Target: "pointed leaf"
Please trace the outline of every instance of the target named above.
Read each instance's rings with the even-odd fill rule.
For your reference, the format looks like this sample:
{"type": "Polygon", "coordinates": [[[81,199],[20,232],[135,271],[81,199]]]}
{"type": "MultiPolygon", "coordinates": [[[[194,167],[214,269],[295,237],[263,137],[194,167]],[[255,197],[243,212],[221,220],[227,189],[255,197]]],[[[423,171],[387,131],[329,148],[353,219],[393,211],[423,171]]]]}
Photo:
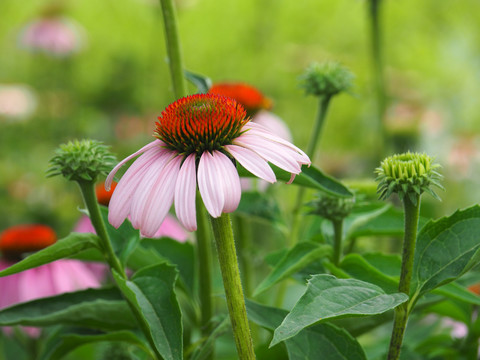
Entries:
{"type": "Polygon", "coordinates": [[[313,275],[308,283],[306,291],[282,323],[275,331],[271,346],[294,336],[303,329],[319,322],[329,319],[336,319],[351,316],[364,316],[380,314],[394,308],[400,304],[408,300],[408,296],[402,293],[391,294],[387,294],[378,286],[365,282],[353,279],[337,279],[333,275],[313,275]]]}
{"type": "Polygon", "coordinates": [[[190,81],[192,84],[196,86],[200,94],[201,93],[207,93],[212,85],[212,83],[211,79],[205,76],[198,74],[185,70],[184,69],[184,74],[186,79],[190,81]]]}
{"type": "Polygon", "coordinates": [[[474,266],[480,262],[480,207],[477,205],[467,209],[457,211],[451,216],[442,218],[436,221],[431,221],[424,226],[418,234],[413,271],[413,289],[417,298],[427,292],[457,279],[474,266]]]}
{"type": "MultiPolygon", "coordinates": [[[[359,343],[347,332],[328,323],[323,323],[303,330],[296,336],[285,341],[285,345],[290,359],[318,360],[321,353],[321,359],[334,360],[366,360],[365,354],[359,343]]],[[[267,329],[272,331],[280,325],[282,321],[288,313],[286,310],[271,307],[263,305],[247,300],[246,304],[248,316],[250,320],[267,329]]]]}
{"type": "Polygon", "coordinates": [[[206,360],[210,359],[213,352],[215,342],[217,338],[221,336],[225,333],[230,329],[230,320],[228,316],[224,316],[226,317],[221,321],[215,327],[207,339],[203,342],[201,346],[194,351],[192,355],[189,359],[192,360],[206,360]]]}
{"type": "Polygon", "coordinates": [[[480,305],[480,297],[458,283],[453,282],[442,286],[434,290],[433,293],[442,295],[450,299],[462,301],[467,303],[476,305],[480,305]]]}
{"type": "MultiPolygon", "coordinates": [[[[335,196],[348,198],[353,196],[352,192],[345,186],[338,181],[326,175],[320,170],[314,166],[306,167],[308,166],[302,166],[302,172],[295,177],[294,184],[320,190],[331,195],[335,196]]],[[[272,168],[276,176],[278,181],[288,182],[290,180],[291,174],[273,165],[270,165],[272,168]]],[[[245,177],[256,177],[239,164],[236,165],[240,176],[245,177]]]]}
{"type": "Polygon", "coordinates": [[[52,297],[44,298],[16,305],[0,310],[0,326],[7,326],[14,325],[35,326],[39,327],[62,324],[67,325],[71,325],[106,330],[132,329],[136,327],[136,322],[128,306],[117,289],[113,288],[107,289],[89,289],[81,291],[63,294],[52,297]]]}
{"type": "Polygon", "coordinates": [[[254,292],[254,296],[255,296],[268,289],[280,281],[286,278],[305,267],[314,261],[327,256],[331,253],[331,246],[327,245],[322,245],[311,242],[300,242],[287,252],[276,265],[272,271],[258,286],[254,292]]]}
{"type": "Polygon", "coordinates": [[[135,274],[131,280],[127,280],[114,273],[115,280],[128,300],[139,312],[142,327],[144,331],[150,338],[150,343],[155,345],[155,351],[166,360],[182,360],[183,354],[182,321],[180,308],[174,290],[178,272],[175,267],[168,264],[160,264],[147,267],[142,269],[135,274]]]}
{"type": "Polygon", "coordinates": [[[76,255],[80,252],[90,249],[98,249],[97,243],[98,238],[95,234],[81,233],[71,233],[66,237],[57,241],[56,243],[30,255],[24,259],[16,263],[0,272],[0,277],[6,276],[43,265],[63,258],[67,258],[76,255]]]}

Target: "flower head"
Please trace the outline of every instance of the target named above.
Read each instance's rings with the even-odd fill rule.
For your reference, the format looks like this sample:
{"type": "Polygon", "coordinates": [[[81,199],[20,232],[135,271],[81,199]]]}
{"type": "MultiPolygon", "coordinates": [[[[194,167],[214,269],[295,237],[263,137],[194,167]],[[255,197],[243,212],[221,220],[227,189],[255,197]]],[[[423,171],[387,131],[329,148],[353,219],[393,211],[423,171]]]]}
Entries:
{"type": "Polygon", "coordinates": [[[21,254],[40,250],[56,242],[56,234],[50,227],[42,225],[21,225],[15,226],[9,228],[3,232],[0,237],[0,251],[3,255],[5,257],[9,259],[20,259],[21,254]]]}
{"type": "Polygon", "coordinates": [[[434,163],[434,159],[425,154],[406,152],[408,153],[399,154],[388,157],[382,162],[380,167],[375,170],[379,183],[377,192],[380,194],[380,199],[385,199],[393,193],[397,193],[402,201],[407,195],[412,202],[416,205],[416,198],[424,192],[427,192],[439,200],[439,198],[431,188],[432,184],[442,189],[444,188],[438,183],[442,176],[436,171],[441,165],[434,163]]]}
{"type": "Polygon", "coordinates": [[[300,85],[305,91],[307,95],[322,96],[330,97],[344,91],[349,91],[353,85],[354,75],[347,68],[336,62],[325,62],[323,63],[314,63],[310,65],[300,77],[300,85]]]}
{"type": "Polygon", "coordinates": [[[85,181],[95,181],[101,175],[106,175],[113,165],[115,158],[110,152],[108,147],[97,141],[93,140],[76,140],[65,144],[61,144],[56,151],[56,155],[50,160],[51,167],[48,171],[48,176],[62,175],[69,180],[80,182],[85,181]]]}
{"type": "Polygon", "coordinates": [[[250,116],[262,109],[270,109],[272,106],[272,101],[263,95],[259,90],[252,86],[245,83],[237,82],[230,83],[216,83],[209,89],[209,93],[221,95],[234,99],[244,107],[248,114],[250,116]]]}
{"type": "Polygon", "coordinates": [[[142,234],[149,237],[153,236],[160,227],[174,200],[177,218],[188,231],[196,230],[195,197],[197,185],[204,203],[211,216],[218,217],[224,212],[232,212],[237,208],[241,193],[239,176],[235,166],[237,162],[253,174],[271,183],[276,181],[275,174],[268,164],[270,162],[292,174],[291,182],[295,175],[301,172],[301,164],[311,164],[306,154],[292,144],[272,134],[260,125],[250,122],[243,107],[234,100],[215,94],[199,94],[180,99],[168,106],[159,117],[155,134],[155,140],[119,163],[108,176],[106,182],[107,190],[119,168],[129,160],[141,154],[123,176],[113,194],[109,207],[109,222],[117,228],[129,215],[134,227],[141,230],[142,234]]]}

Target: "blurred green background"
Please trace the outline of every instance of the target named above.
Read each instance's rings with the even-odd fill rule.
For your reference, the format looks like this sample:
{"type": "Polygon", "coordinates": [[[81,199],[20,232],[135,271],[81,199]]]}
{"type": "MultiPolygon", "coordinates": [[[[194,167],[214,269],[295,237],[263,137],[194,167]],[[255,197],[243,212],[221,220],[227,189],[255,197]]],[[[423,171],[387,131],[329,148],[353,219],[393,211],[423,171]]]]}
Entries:
{"type": "MultiPolygon", "coordinates": [[[[150,141],[156,118],[167,105],[174,100],[166,57],[161,10],[156,0],[81,0],[64,1],[65,15],[79,27],[83,45],[73,54],[59,58],[33,52],[20,45],[20,37],[26,25],[38,18],[48,4],[45,0],[0,0],[0,87],[19,84],[29,87],[36,99],[35,112],[21,119],[0,114],[0,230],[17,223],[42,222],[53,226],[62,237],[69,232],[79,216],[77,209],[82,202],[75,185],[60,178],[47,179],[44,173],[58,144],[77,138],[94,138],[109,144],[120,159],[150,141]]],[[[375,108],[367,0],[176,0],[185,65],[188,70],[208,76],[214,81],[243,81],[254,85],[275,101],[273,111],[289,125],[296,145],[306,147],[317,108],[317,100],[304,95],[298,84],[299,76],[312,61],[338,60],[356,74],[354,94],[337,96],[332,102],[315,164],[327,172],[341,178],[373,178],[377,133],[375,122],[375,108]]],[[[435,205],[442,214],[479,201],[480,123],[480,4],[477,0],[451,1],[427,0],[382,0],[382,20],[385,75],[388,92],[387,127],[393,134],[407,132],[412,141],[412,150],[426,151],[442,164],[447,192],[440,194],[444,201],[435,205]]]]}

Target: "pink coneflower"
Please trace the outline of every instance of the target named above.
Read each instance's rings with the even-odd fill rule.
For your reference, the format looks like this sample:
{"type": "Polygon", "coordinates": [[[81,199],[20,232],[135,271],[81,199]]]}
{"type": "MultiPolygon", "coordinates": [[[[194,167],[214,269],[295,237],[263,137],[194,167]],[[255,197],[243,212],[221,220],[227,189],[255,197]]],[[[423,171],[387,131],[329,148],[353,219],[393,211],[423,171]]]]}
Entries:
{"type": "MultiPolygon", "coordinates": [[[[41,298],[92,287],[99,287],[100,283],[85,263],[75,260],[66,259],[57,261],[12,275],[0,278],[0,309],[19,303],[41,298]]],[[[56,234],[50,227],[42,225],[22,225],[8,228],[0,234],[0,270],[7,268],[22,258],[24,254],[42,249],[56,242],[56,234]]],[[[28,327],[24,331],[31,336],[36,338],[40,333],[40,329],[28,327]]],[[[3,329],[8,332],[8,328],[3,329]]]]}
{"type": "Polygon", "coordinates": [[[291,182],[295,175],[300,173],[302,164],[310,164],[310,160],[304,152],[290,143],[272,134],[262,126],[248,121],[244,107],[232,99],[214,94],[200,94],[182,98],[171,104],[164,110],[158,120],[155,135],[156,139],[119,163],[107,177],[106,184],[107,190],[118,169],[129,160],[141,154],[124,175],[120,181],[110,201],[109,222],[117,228],[129,215],[134,227],[139,229],[144,236],[153,236],[160,227],[172,204],[175,200],[175,211],[180,222],[189,231],[196,230],[195,196],[197,185],[206,208],[212,217],[217,218],[223,213],[233,212],[237,207],[240,200],[241,192],[239,176],[235,166],[236,161],[253,174],[271,183],[276,181],[275,174],[268,164],[270,162],[292,174],[291,182]]]}

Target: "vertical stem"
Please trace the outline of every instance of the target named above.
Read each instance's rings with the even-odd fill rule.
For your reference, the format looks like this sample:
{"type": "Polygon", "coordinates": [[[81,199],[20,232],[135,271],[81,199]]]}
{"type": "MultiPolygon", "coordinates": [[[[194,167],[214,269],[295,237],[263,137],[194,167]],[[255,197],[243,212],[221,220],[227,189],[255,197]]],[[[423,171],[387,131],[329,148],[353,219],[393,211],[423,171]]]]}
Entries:
{"type": "Polygon", "coordinates": [[[213,307],[211,295],[212,262],[211,245],[208,230],[208,225],[206,219],[205,208],[197,191],[196,207],[197,217],[197,230],[196,234],[197,240],[198,265],[199,283],[199,292],[201,315],[201,331],[203,336],[208,336],[211,332],[211,320],[213,312],[213,307]]]}
{"type": "Polygon", "coordinates": [[[100,211],[95,192],[95,185],[94,181],[86,181],[82,182],[78,182],[86,206],[89,212],[91,222],[100,240],[102,251],[107,261],[111,268],[116,270],[120,276],[126,278],[125,272],[120,262],[115,254],[112,246],[102,217],[100,211]]]}
{"type": "Polygon", "coordinates": [[[229,312],[238,355],[240,360],[246,360],[255,359],[255,355],[249,327],[238,265],[231,222],[228,214],[223,214],[218,218],[210,217],[213,231],[216,243],[218,256],[226,295],[227,304],[229,312]]]}
{"type": "Polygon", "coordinates": [[[337,220],[332,220],[332,224],[334,229],[334,245],[333,260],[333,264],[337,266],[339,265],[342,254],[343,223],[343,219],[335,219],[337,220]]]}
{"type": "Polygon", "coordinates": [[[384,119],[386,107],[386,98],[384,78],[383,58],[381,45],[382,37],[381,39],[380,10],[380,5],[383,0],[370,0],[370,4],[369,13],[371,21],[371,47],[372,61],[374,76],[375,87],[376,105],[378,128],[381,138],[378,153],[382,158],[386,141],[386,132],[384,124],[384,119]]]}
{"type": "MultiPolygon", "coordinates": [[[[413,204],[407,195],[404,200],[404,207],[405,229],[401,272],[399,286],[399,291],[404,293],[410,296],[410,285],[411,281],[416,241],[418,225],[420,204],[420,196],[417,196],[416,204],[413,204]]],[[[394,323],[388,356],[388,360],[396,360],[399,358],[405,330],[408,318],[408,311],[410,300],[398,306],[395,310],[394,323]]]]}
{"type": "Polygon", "coordinates": [[[163,17],[167,51],[174,92],[176,98],[180,98],[186,95],[186,85],[183,71],[184,70],[177,25],[175,7],[174,9],[173,0],[160,0],[163,17]]]}

